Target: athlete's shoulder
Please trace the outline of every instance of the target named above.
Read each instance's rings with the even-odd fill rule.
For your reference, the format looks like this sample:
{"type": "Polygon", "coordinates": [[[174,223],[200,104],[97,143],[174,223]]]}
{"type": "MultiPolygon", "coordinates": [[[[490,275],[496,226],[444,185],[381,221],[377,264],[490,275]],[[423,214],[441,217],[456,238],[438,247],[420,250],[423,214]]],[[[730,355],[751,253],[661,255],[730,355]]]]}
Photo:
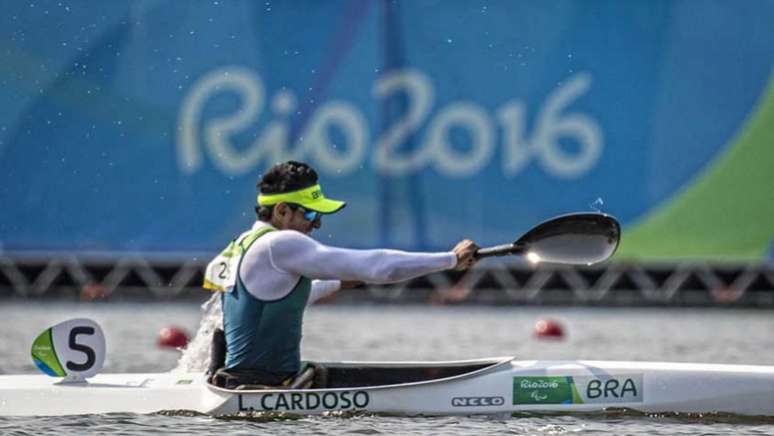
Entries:
{"type": "Polygon", "coordinates": [[[267,241],[271,241],[273,245],[277,243],[297,242],[308,243],[315,243],[314,239],[303,233],[295,230],[285,229],[287,230],[280,230],[278,229],[273,231],[266,234],[267,241]]]}

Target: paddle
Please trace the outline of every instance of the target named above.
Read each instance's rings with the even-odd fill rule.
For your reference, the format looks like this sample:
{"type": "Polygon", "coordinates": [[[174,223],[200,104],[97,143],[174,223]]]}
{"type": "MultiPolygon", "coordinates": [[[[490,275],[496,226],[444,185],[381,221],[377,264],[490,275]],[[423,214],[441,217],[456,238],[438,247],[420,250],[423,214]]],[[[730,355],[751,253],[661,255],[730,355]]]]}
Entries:
{"type": "Polygon", "coordinates": [[[514,255],[522,256],[532,263],[543,262],[576,265],[589,265],[607,260],[614,253],[618,245],[620,237],[620,225],[614,217],[600,213],[574,213],[556,217],[541,223],[526,233],[513,243],[479,249],[476,253],[477,259],[495,256],[514,255]]]}

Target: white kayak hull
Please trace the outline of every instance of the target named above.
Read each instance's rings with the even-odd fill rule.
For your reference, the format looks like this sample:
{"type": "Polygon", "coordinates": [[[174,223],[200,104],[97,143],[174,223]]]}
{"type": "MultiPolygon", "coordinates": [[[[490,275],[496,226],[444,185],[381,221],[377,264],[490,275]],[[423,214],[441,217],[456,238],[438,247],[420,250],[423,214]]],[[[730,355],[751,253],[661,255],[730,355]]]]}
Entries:
{"type": "Polygon", "coordinates": [[[277,412],[307,415],[335,411],[413,415],[494,414],[527,412],[572,413],[597,412],[612,408],[624,408],[644,412],[691,413],[728,413],[741,415],[774,416],[774,366],[730,365],[644,362],[570,361],[520,361],[502,358],[449,362],[346,362],[325,364],[344,372],[350,369],[366,373],[372,368],[388,371],[411,371],[418,366],[429,378],[455,368],[469,367],[473,369],[451,376],[398,384],[336,387],[327,389],[230,391],[210,386],[201,373],[115,374],[100,374],[83,383],[60,383],[57,379],[42,375],[22,375],[0,376],[0,416],[46,416],[124,412],[140,414],[171,410],[187,410],[210,415],[229,415],[244,412],[277,412]]]}

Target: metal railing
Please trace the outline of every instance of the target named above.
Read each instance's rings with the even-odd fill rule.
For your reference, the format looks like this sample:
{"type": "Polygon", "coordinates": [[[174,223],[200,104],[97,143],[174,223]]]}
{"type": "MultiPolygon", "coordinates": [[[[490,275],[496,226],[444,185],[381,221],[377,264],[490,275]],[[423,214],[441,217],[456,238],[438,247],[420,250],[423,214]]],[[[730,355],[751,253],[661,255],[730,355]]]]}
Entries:
{"type": "MultiPolygon", "coordinates": [[[[604,265],[587,268],[543,266],[537,268],[501,265],[490,267],[480,266],[466,273],[439,273],[395,285],[373,287],[363,290],[342,290],[340,300],[348,302],[370,301],[394,303],[416,303],[535,304],[612,305],[720,305],[774,307],[774,266],[767,264],[716,264],[696,262],[672,263],[630,263],[612,262],[604,265]]],[[[131,256],[112,261],[85,260],[75,256],[61,256],[52,258],[22,259],[0,256],[0,298],[59,298],[89,300],[110,299],[170,299],[203,298],[205,294],[200,287],[206,260],[161,261],[131,256]]]]}

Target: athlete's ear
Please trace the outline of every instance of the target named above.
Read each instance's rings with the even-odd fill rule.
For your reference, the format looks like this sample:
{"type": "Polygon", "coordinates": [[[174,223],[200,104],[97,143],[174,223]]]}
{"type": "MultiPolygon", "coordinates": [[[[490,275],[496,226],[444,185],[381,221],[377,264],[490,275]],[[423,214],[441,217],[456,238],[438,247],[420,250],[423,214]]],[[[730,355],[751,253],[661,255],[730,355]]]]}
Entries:
{"type": "Polygon", "coordinates": [[[275,204],[274,210],[278,215],[279,217],[283,217],[288,213],[289,209],[288,205],[283,202],[281,202],[276,205],[275,204]]]}
{"type": "Polygon", "coordinates": [[[287,204],[280,202],[272,207],[271,217],[269,221],[274,227],[279,228],[284,228],[284,223],[287,219],[289,208],[287,204]]]}

